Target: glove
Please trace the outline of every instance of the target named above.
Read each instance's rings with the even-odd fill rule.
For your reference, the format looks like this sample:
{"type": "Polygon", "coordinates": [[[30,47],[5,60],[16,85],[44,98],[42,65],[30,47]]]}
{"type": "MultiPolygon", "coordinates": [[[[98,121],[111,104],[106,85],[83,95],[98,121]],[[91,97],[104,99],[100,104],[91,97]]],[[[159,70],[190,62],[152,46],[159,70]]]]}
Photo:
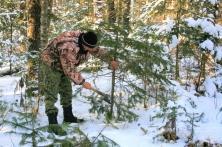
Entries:
{"type": "Polygon", "coordinates": [[[111,69],[114,70],[116,70],[119,66],[119,65],[118,61],[112,60],[110,66],[111,64],[111,69]]]}
{"type": "Polygon", "coordinates": [[[92,87],[90,83],[89,82],[85,82],[82,84],[83,88],[91,90],[89,89],[92,89],[92,87]]]}

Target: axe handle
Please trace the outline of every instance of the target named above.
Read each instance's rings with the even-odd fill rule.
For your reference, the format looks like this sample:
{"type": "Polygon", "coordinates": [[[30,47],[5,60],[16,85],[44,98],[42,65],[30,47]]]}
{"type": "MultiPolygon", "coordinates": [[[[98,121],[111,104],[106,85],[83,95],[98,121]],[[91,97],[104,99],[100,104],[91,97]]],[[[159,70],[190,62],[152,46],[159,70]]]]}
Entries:
{"type": "Polygon", "coordinates": [[[111,97],[109,95],[98,90],[94,88],[91,88],[92,91],[95,92],[103,97],[103,100],[110,104],[111,103],[109,99],[111,97]]]}

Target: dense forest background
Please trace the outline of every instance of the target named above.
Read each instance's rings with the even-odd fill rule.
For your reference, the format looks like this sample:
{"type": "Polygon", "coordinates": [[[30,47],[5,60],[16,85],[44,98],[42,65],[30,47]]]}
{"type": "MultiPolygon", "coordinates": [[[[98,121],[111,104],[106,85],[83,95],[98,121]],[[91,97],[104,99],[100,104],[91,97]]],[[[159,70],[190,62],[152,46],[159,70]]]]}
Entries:
{"type": "MultiPolygon", "coordinates": [[[[83,31],[92,30],[96,31],[99,37],[99,45],[107,48],[115,59],[119,61],[120,65],[119,69],[115,71],[107,70],[107,65],[99,60],[93,58],[87,63],[78,68],[90,77],[96,87],[96,81],[102,77],[107,77],[111,79],[109,90],[105,92],[110,95],[110,100],[111,104],[104,103],[100,95],[96,93],[85,96],[90,102],[93,107],[89,110],[93,113],[104,116],[107,123],[115,121],[132,121],[138,119],[138,116],[131,110],[139,106],[148,109],[153,105],[159,104],[163,112],[167,112],[170,108],[171,113],[164,113],[155,117],[162,117],[167,114],[165,128],[169,128],[169,135],[176,134],[176,118],[179,107],[168,108],[168,104],[169,100],[174,101],[178,98],[174,90],[170,88],[172,81],[177,81],[188,90],[194,86],[196,96],[207,95],[211,97],[216,97],[216,92],[222,92],[221,76],[222,52],[222,13],[222,2],[218,0],[117,0],[5,0],[1,0],[0,5],[0,76],[15,75],[21,77],[16,88],[25,88],[25,92],[21,94],[20,99],[16,102],[19,107],[16,111],[19,115],[30,114],[26,119],[35,120],[42,102],[41,96],[39,93],[39,55],[46,45],[48,41],[60,33],[72,30],[79,30],[83,31]],[[214,92],[208,91],[204,84],[212,80],[218,79],[213,82],[213,86],[214,92]],[[98,97],[100,100],[95,101],[92,97],[98,97]]],[[[8,121],[4,119],[3,123],[18,125],[24,122],[8,121]]],[[[2,110],[7,110],[8,105],[1,102],[2,110]]],[[[75,91],[75,95],[83,93],[80,87],[75,91]]],[[[36,145],[36,141],[33,136],[31,144],[36,145]]],[[[176,137],[172,138],[165,139],[176,140],[176,137]]],[[[5,115],[3,111],[1,115],[5,115]]]]}

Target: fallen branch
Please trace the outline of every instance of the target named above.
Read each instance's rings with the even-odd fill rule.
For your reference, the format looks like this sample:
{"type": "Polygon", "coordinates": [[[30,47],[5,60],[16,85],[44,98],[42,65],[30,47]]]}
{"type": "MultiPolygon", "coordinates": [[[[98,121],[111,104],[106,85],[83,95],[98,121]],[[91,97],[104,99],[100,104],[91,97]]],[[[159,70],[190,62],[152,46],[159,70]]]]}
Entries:
{"type": "Polygon", "coordinates": [[[5,68],[1,68],[0,71],[0,77],[13,74],[19,72],[20,70],[20,68],[18,67],[13,67],[10,71],[10,67],[3,67],[5,68]]]}

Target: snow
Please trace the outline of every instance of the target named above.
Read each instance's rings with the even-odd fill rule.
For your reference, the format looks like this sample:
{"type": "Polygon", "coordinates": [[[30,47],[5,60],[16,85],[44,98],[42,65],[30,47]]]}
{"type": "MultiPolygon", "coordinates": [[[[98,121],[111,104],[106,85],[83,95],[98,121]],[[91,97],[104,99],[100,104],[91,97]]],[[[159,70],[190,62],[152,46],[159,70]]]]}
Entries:
{"type": "MultiPolygon", "coordinates": [[[[141,107],[136,108],[135,111],[139,116],[138,120],[130,123],[126,122],[113,123],[109,125],[104,122],[104,117],[97,118],[95,114],[88,112],[90,105],[87,101],[79,97],[73,100],[73,112],[78,116],[87,119],[85,123],[77,125],[72,123],[73,126],[79,126],[81,130],[85,133],[90,137],[97,136],[102,130],[102,134],[111,139],[117,143],[122,147],[143,147],[147,146],[152,147],[157,147],[161,146],[168,147],[182,147],[186,145],[185,141],[190,132],[187,128],[187,125],[183,121],[187,119],[184,115],[179,116],[177,124],[178,131],[177,132],[180,139],[173,143],[168,143],[159,141],[154,139],[155,136],[160,133],[159,127],[163,125],[162,119],[157,119],[151,120],[150,118],[160,111],[159,106],[157,105],[151,105],[149,109],[145,109],[141,107]],[[147,130],[147,134],[142,130],[147,130]]],[[[194,140],[209,140],[212,142],[222,143],[221,135],[222,129],[222,114],[218,112],[222,105],[222,94],[216,92],[214,81],[220,82],[218,80],[214,79],[207,78],[205,85],[207,93],[207,96],[196,97],[193,91],[187,92],[177,81],[172,81],[173,85],[168,88],[174,89],[178,96],[177,101],[169,101],[168,106],[172,107],[180,105],[184,106],[188,112],[193,113],[204,113],[204,117],[201,121],[197,123],[197,127],[195,127],[194,140]],[[197,107],[195,109],[190,105],[190,101],[194,101],[197,107]],[[211,98],[216,94],[216,98],[211,98]]],[[[19,77],[7,76],[5,77],[0,77],[0,88],[2,92],[1,99],[8,102],[13,103],[19,98],[19,90],[14,96],[14,90],[19,79],[19,77]]],[[[9,146],[20,147],[19,142],[22,138],[18,135],[8,134],[6,136],[6,132],[10,131],[11,127],[5,125],[0,127],[0,142],[2,147],[11,147],[9,146]]],[[[47,118],[44,112],[44,106],[41,106],[38,116],[38,120],[41,125],[47,125],[47,118]]],[[[60,106],[59,100],[56,105],[59,109],[58,119],[59,123],[62,123],[63,117],[61,104],[60,106]]],[[[104,87],[100,85],[96,85],[99,87],[104,87]]]]}
{"type": "Polygon", "coordinates": [[[165,23],[165,27],[164,25],[159,31],[159,32],[163,32],[161,31],[166,32],[170,32],[174,26],[175,24],[175,23],[172,19],[168,18],[165,20],[166,25],[165,23]],[[164,30],[166,31],[163,31],[164,30]]]}
{"type": "Polygon", "coordinates": [[[217,36],[217,29],[216,29],[214,24],[213,21],[208,18],[206,19],[207,18],[203,19],[198,19],[198,22],[201,27],[203,31],[209,33],[210,35],[217,36]]]}
{"type": "Polygon", "coordinates": [[[146,20],[152,16],[150,15],[154,10],[155,12],[155,8],[163,2],[163,0],[157,0],[155,1],[154,1],[145,5],[143,9],[144,11],[140,16],[140,17],[136,19],[142,20],[146,20]]]}
{"type": "Polygon", "coordinates": [[[188,26],[193,27],[198,27],[198,26],[202,28],[203,32],[205,32],[215,37],[221,38],[222,29],[221,28],[222,26],[218,24],[215,24],[213,20],[209,18],[199,18],[196,20],[193,18],[186,18],[185,21],[186,21],[188,26]]]}
{"type": "Polygon", "coordinates": [[[189,18],[185,19],[187,22],[188,26],[193,27],[195,27],[199,25],[195,22],[197,21],[193,19],[195,18],[189,18]]]}
{"type": "Polygon", "coordinates": [[[0,13],[0,16],[5,16],[16,15],[18,13],[14,12],[9,12],[7,13],[0,13]]]}
{"type": "Polygon", "coordinates": [[[208,39],[204,41],[205,42],[200,43],[200,47],[203,49],[208,49],[209,51],[213,51],[214,47],[214,43],[210,40],[208,39]]]}
{"type": "Polygon", "coordinates": [[[170,43],[169,48],[174,48],[179,44],[179,40],[176,35],[173,35],[172,38],[171,45],[170,43]]]}
{"type": "MultiPolygon", "coordinates": [[[[170,33],[175,25],[175,21],[169,18],[168,17],[165,21],[164,19],[164,23],[160,25],[154,25],[150,27],[144,29],[146,30],[142,30],[145,32],[148,32],[149,28],[151,30],[155,30],[155,33],[158,35],[163,34],[170,33]]],[[[175,37],[171,39],[175,39],[176,42],[176,38],[175,37]]],[[[174,43],[173,41],[172,43],[174,43]]]]}
{"type": "Polygon", "coordinates": [[[219,39],[222,39],[222,25],[219,25],[217,24],[215,25],[218,32],[218,35],[219,39]]]}
{"type": "Polygon", "coordinates": [[[215,59],[217,60],[221,60],[222,58],[222,46],[217,46],[216,48],[215,46],[216,55],[215,59]]]}
{"type": "Polygon", "coordinates": [[[211,4],[215,5],[217,2],[218,4],[218,0],[208,0],[211,4]]]}
{"type": "Polygon", "coordinates": [[[17,82],[18,84],[19,78],[20,77],[11,78],[8,76],[4,76],[6,77],[1,77],[0,84],[0,88],[2,92],[4,95],[4,100],[6,100],[8,102],[14,101],[13,95],[14,97],[14,91],[16,87],[17,82]]]}
{"type": "Polygon", "coordinates": [[[207,95],[210,97],[211,97],[215,96],[217,89],[213,81],[208,77],[207,77],[204,83],[204,84],[206,91],[207,95]]]}

